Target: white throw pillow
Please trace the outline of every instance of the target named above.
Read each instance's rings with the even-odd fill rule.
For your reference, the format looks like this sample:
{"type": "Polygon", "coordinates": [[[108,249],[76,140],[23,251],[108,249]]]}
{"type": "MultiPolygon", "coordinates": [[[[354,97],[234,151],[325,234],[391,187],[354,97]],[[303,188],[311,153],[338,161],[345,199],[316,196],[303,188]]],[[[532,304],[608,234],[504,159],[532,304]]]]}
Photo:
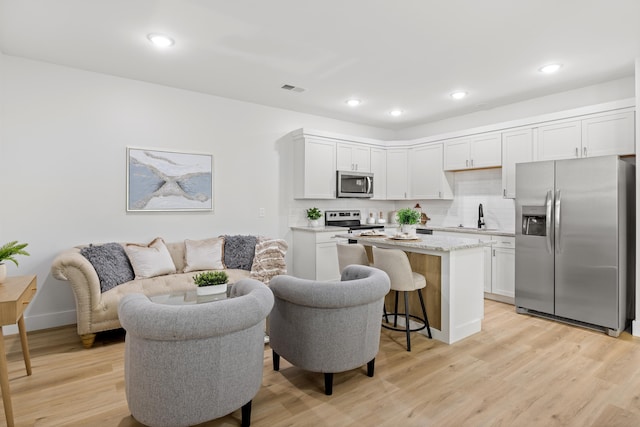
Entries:
{"type": "Polygon", "coordinates": [[[176,273],[176,268],[169,252],[162,238],[158,237],[152,241],[149,245],[145,246],[137,244],[129,244],[125,245],[125,250],[129,258],[135,274],[135,279],[140,279],[163,275],[176,273]]]}
{"type": "Polygon", "coordinates": [[[185,263],[184,272],[204,270],[217,270],[225,268],[222,261],[223,257],[224,238],[211,238],[203,240],[185,240],[185,263]]]}

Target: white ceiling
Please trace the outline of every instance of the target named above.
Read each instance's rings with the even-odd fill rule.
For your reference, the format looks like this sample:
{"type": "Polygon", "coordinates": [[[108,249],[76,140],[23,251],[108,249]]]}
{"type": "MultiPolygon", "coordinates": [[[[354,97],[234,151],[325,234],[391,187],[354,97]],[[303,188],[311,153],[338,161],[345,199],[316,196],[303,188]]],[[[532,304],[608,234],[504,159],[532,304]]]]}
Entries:
{"type": "Polygon", "coordinates": [[[163,0],[0,0],[0,48],[3,53],[62,65],[390,129],[398,129],[635,74],[634,59],[640,56],[640,0],[163,0]],[[150,45],[145,35],[152,32],[166,33],[177,41],[173,47],[161,50],[150,45]],[[541,75],[536,68],[555,61],[565,64],[556,75],[541,75]],[[470,92],[468,98],[454,102],[448,95],[457,88],[470,92]],[[349,108],[344,102],[351,96],[363,100],[361,107],[349,108]],[[281,89],[283,83],[306,88],[302,94],[281,89]],[[387,114],[393,108],[401,108],[406,114],[397,118],[387,114]]]}

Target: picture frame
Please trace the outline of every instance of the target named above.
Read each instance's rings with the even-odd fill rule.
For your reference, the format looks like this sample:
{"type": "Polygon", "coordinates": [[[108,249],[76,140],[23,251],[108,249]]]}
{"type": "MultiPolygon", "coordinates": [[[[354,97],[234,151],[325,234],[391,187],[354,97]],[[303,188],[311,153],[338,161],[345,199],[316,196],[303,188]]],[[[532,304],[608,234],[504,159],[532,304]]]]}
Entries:
{"type": "Polygon", "coordinates": [[[213,155],[209,154],[127,147],[127,175],[126,208],[128,212],[204,211],[213,211],[213,155]]]}

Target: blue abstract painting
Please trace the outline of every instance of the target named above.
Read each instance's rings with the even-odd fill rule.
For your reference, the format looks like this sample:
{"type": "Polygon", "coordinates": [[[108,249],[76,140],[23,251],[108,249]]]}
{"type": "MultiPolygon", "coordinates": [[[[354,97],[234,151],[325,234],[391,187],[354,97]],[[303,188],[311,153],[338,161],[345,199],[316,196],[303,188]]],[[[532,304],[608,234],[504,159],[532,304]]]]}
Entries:
{"type": "Polygon", "coordinates": [[[127,211],[176,211],[213,210],[213,156],[205,154],[196,154],[132,148],[127,148],[127,211]]]}

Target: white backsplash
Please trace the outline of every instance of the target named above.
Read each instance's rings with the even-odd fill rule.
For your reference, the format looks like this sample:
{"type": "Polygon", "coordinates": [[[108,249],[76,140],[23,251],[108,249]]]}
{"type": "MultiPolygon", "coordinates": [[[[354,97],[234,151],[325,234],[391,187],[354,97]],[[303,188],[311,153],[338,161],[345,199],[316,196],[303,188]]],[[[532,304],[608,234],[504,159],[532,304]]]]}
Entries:
{"type": "Polygon", "coordinates": [[[444,201],[420,201],[420,205],[430,218],[429,224],[437,226],[457,226],[461,224],[467,227],[477,227],[478,215],[478,206],[482,203],[486,227],[514,232],[515,228],[515,204],[513,199],[503,199],[502,194],[502,171],[499,167],[495,169],[475,170],[454,173],[454,200],[444,201]]]}
{"type": "MultiPolygon", "coordinates": [[[[477,227],[478,213],[478,205],[482,203],[486,227],[514,232],[515,228],[515,204],[513,199],[503,199],[502,194],[502,171],[499,167],[495,169],[473,170],[454,173],[454,200],[445,200],[386,201],[351,199],[317,200],[295,200],[289,205],[288,220],[288,226],[307,225],[305,213],[307,208],[315,206],[323,210],[352,209],[360,209],[363,223],[372,211],[377,219],[379,211],[383,212],[385,220],[389,221],[390,212],[405,207],[413,207],[419,202],[423,210],[431,219],[427,224],[437,226],[457,226],[461,224],[468,227],[477,227]]],[[[320,222],[325,222],[323,217],[320,222]]]]}

